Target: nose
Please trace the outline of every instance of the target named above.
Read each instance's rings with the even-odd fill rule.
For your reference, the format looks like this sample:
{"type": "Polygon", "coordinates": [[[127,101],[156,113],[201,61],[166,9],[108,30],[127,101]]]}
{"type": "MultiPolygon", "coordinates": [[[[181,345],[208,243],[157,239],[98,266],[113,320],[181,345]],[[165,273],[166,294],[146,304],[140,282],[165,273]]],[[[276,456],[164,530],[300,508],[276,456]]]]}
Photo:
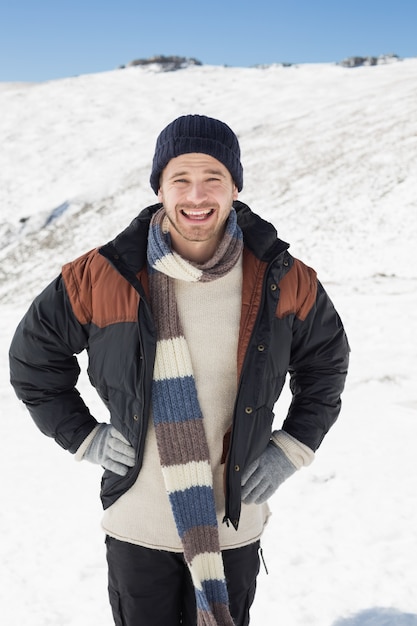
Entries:
{"type": "Polygon", "coordinates": [[[207,198],[207,192],[203,183],[198,182],[194,182],[188,186],[187,191],[187,200],[195,204],[199,204],[207,198]]]}

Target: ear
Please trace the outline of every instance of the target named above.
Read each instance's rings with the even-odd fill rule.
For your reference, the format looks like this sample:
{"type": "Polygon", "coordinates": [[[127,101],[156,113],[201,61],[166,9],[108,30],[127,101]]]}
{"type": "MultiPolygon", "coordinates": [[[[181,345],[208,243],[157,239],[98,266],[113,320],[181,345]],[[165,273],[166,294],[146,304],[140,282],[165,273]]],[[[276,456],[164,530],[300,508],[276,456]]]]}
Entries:
{"type": "Polygon", "coordinates": [[[238,199],[238,193],[239,193],[236,185],[234,185],[233,190],[233,194],[232,196],[234,201],[238,199]]]}
{"type": "Polygon", "coordinates": [[[161,188],[161,186],[158,190],[158,199],[160,203],[163,203],[163,194],[161,188]]]}

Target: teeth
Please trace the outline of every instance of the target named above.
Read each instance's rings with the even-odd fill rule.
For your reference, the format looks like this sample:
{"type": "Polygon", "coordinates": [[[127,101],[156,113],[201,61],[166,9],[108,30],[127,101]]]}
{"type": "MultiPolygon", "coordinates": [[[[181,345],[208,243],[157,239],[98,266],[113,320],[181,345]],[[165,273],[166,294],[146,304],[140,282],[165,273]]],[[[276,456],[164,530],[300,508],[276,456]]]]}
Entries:
{"type": "Polygon", "coordinates": [[[206,209],[208,210],[198,211],[185,211],[183,212],[187,215],[194,216],[198,217],[204,215],[208,215],[211,211],[211,209],[206,209]]]}

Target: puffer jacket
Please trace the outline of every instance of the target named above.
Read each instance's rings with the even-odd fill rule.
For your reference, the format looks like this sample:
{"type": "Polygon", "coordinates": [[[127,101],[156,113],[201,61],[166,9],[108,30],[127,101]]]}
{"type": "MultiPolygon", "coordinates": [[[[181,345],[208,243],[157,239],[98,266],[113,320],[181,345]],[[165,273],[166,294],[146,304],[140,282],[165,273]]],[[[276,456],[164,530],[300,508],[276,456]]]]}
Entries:
{"type": "MultiPolygon", "coordinates": [[[[79,370],[76,354],[88,350],[88,374],[91,382],[108,408],[111,422],[130,442],[137,452],[137,462],[124,478],[107,470],[103,473],[101,496],[104,508],[108,507],[133,485],[141,468],[150,411],[151,390],[156,341],[153,319],[149,304],[146,262],[147,235],[151,216],[162,205],[158,204],[147,208],[114,240],[101,248],[93,250],[63,267],[60,275],[36,298],[16,330],[10,349],[11,382],[19,398],[26,404],[33,419],[43,433],[53,438],[64,448],[74,453],[97,424],[76,388],[79,370]]],[[[226,515],[224,520],[238,527],[241,504],[241,475],[247,465],[261,454],[270,440],[274,407],[289,372],[292,401],[282,428],[315,451],[339,414],[348,361],[349,347],[341,321],[314,271],[288,253],[288,245],[278,238],[275,228],[255,214],[244,204],[238,201],[234,205],[244,237],[242,307],[238,354],[238,388],[231,431],[223,434],[226,515]]]]}

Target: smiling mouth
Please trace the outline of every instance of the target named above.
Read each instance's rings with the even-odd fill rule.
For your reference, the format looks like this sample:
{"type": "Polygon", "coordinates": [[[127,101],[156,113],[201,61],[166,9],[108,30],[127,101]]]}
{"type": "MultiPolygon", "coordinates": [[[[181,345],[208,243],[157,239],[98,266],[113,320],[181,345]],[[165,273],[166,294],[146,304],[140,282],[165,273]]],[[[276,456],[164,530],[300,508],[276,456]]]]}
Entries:
{"type": "Polygon", "coordinates": [[[188,219],[195,221],[203,221],[209,217],[214,213],[214,209],[195,210],[181,209],[181,214],[188,219]]]}

